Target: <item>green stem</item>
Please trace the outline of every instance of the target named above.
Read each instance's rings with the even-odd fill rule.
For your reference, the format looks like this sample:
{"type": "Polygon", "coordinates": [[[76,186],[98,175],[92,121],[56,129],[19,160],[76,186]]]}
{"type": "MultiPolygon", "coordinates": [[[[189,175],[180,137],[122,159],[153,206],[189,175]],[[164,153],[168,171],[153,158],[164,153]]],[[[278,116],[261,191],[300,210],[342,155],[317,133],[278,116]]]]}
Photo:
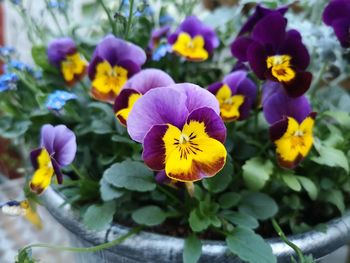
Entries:
{"type": "Polygon", "coordinates": [[[272,219],[272,224],[275,230],[279,236],[282,240],[284,242],[294,250],[298,256],[299,260],[299,262],[304,262],[304,257],[302,252],[300,248],[296,245],[287,239],[287,238],[275,219],[272,219]]]}
{"type": "Polygon", "coordinates": [[[126,234],[110,242],[104,243],[96,246],[84,248],[85,247],[68,247],[56,245],[42,243],[32,244],[27,246],[22,249],[22,251],[24,251],[28,249],[37,247],[42,248],[46,248],[50,249],[63,251],[78,252],[94,252],[98,251],[112,247],[121,243],[131,236],[138,233],[142,230],[142,226],[139,226],[132,229],[126,234]]]}
{"type": "Polygon", "coordinates": [[[130,6],[129,4],[129,13],[126,29],[124,38],[127,39],[128,39],[128,36],[130,31],[132,20],[133,12],[133,8],[134,2],[135,1],[131,0],[129,2],[130,6]]]}
{"type": "Polygon", "coordinates": [[[164,187],[158,184],[157,186],[158,190],[165,194],[167,196],[176,203],[181,204],[183,203],[173,194],[164,187]]]}
{"type": "MultiPolygon", "coordinates": [[[[55,23],[57,28],[59,31],[62,37],[63,35],[64,37],[64,32],[61,27],[56,15],[52,10],[53,9],[49,8],[48,9],[55,23]]],[[[49,4],[48,0],[45,0],[46,6],[49,6],[49,4]]]]}
{"type": "Polygon", "coordinates": [[[310,96],[313,97],[315,96],[316,92],[317,91],[318,91],[320,87],[319,83],[320,84],[322,80],[322,77],[327,68],[327,63],[323,64],[323,65],[319,71],[317,76],[311,89],[310,96]]]}
{"type": "Polygon", "coordinates": [[[116,26],[112,16],[111,15],[108,9],[104,3],[103,0],[98,0],[98,1],[104,10],[107,15],[111,28],[112,26],[112,31],[113,35],[117,36],[116,26]]]}
{"type": "Polygon", "coordinates": [[[75,174],[80,178],[83,178],[84,177],[80,172],[78,168],[73,164],[70,165],[75,174]]]}

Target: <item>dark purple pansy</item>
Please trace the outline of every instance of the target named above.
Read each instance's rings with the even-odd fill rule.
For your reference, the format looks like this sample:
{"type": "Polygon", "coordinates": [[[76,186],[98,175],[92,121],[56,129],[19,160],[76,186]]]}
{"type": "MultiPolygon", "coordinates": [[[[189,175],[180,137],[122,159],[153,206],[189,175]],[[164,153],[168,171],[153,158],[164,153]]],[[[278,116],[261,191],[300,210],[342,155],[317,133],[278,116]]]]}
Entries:
{"type": "Polygon", "coordinates": [[[285,168],[292,169],[298,165],[305,157],[309,152],[313,144],[313,129],[316,113],[312,111],[311,105],[306,97],[302,96],[295,98],[289,97],[283,89],[279,89],[273,93],[270,92],[277,87],[271,85],[264,88],[267,94],[263,103],[263,109],[265,117],[270,126],[270,137],[276,146],[276,152],[280,166],[285,168]]]}
{"type": "Polygon", "coordinates": [[[189,60],[196,61],[201,61],[205,60],[212,54],[214,49],[219,45],[219,40],[214,30],[210,27],[201,22],[197,17],[193,16],[189,16],[184,20],[174,33],[169,36],[168,39],[169,44],[173,46],[173,51],[189,60]]]}
{"type": "Polygon", "coordinates": [[[163,71],[158,69],[145,69],[136,74],[126,82],[118,97],[116,99],[114,105],[114,111],[116,116],[121,123],[121,124],[125,125],[129,114],[135,102],[143,95],[150,90],[155,88],[162,87],[166,87],[175,83],[173,79],[169,75],[163,71]]]}
{"type": "Polygon", "coordinates": [[[241,120],[248,119],[249,113],[253,106],[257,96],[257,88],[254,82],[247,77],[247,71],[240,70],[231,73],[224,78],[223,81],[214,83],[208,87],[208,90],[215,95],[219,103],[220,107],[220,114],[224,121],[241,120]]]}
{"type": "Polygon", "coordinates": [[[86,72],[87,63],[78,51],[75,42],[71,38],[65,37],[56,39],[50,42],[47,49],[47,54],[49,63],[56,67],[61,73],[67,85],[71,86],[84,77],[86,72]]]}
{"type": "Polygon", "coordinates": [[[299,32],[295,30],[286,31],[287,21],[280,12],[275,11],[262,18],[254,27],[250,36],[242,36],[237,38],[232,44],[231,49],[234,56],[239,60],[243,62],[248,61],[251,68],[258,77],[263,80],[268,79],[282,84],[289,96],[296,97],[303,95],[309,89],[312,78],[312,74],[305,71],[310,62],[310,57],[299,32]]]}
{"type": "Polygon", "coordinates": [[[256,24],[263,18],[268,15],[276,11],[283,15],[288,11],[288,6],[280,7],[276,9],[272,9],[266,8],[259,4],[256,7],[254,12],[248,19],[244,24],[238,34],[238,36],[241,36],[251,32],[256,24]]]}
{"type": "Polygon", "coordinates": [[[325,24],[332,27],[339,41],[344,48],[350,47],[350,1],[346,0],[331,0],[324,10],[323,15],[323,20],[325,24]]]}
{"type": "Polygon", "coordinates": [[[113,103],[115,99],[119,94],[123,86],[129,78],[141,70],[141,66],[146,62],[146,54],[141,48],[127,41],[117,38],[112,35],[108,35],[97,45],[88,68],[88,73],[89,77],[92,82],[92,93],[93,97],[99,100],[106,101],[113,103]]]}
{"type": "Polygon", "coordinates": [[[58,183],[61,184],[63,179],[60,169],[65,166],[71,164],[75,157],[77,147],[75,134],[64,125],[53,126],[49,124],[45,124],[41,129],[40,148],[33,150],[30,155],[31,161],[35,172],[30,183],[31,190],[39,194],[45,190],[49,185],[51,181],[51,178],[55,172],[58,183]]]}

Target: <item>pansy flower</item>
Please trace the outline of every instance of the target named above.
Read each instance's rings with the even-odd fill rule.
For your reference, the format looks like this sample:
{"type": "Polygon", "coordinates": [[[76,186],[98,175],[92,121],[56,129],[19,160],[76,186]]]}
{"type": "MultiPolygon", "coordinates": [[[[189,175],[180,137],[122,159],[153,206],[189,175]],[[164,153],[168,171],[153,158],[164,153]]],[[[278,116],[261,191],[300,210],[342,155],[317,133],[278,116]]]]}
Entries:
{"type": "Polygon", "coordinates": [[[88,69],[89,78],[92,80],[92,96],[96,99],[113,103],[115,99],[119,94],[122,88],[129,78],[141,70],[141,66],[146,62],[146,54],[140,47],[110,35],[102,40],[97,46],[95,50],[88,69]]]}
{"type": "Polygon", "coordinates": [[[8,90],[12,90],[16,89],[17,85],[17,83],[19,80],[18,76],[14,73],[7,73],[0,76],[0,92],[6,91],[8,90]]]}
{"type": "MultiPolygon", "coordinates": [[[[304,95],[297,98],[292,98],[287,95],[283,89],[279,89],[268,97],[266,99],[263,105],[263,109],[265,117],[270,126],[270,139],[275,143],[278,161],[281,167],[292,169],[298,165],[308,154],[312,147],[313,143],[313,130],[316,114],[316,113],[312,111],[309,101],[304,95]]],[[[267,89],[270,87],[264,87],[267,89]]]]}
{"type": "Polygon", "coordinates": [[[332,27],[338,39],[343,47],[346,48],[350,47],[350,1],[346,0],[331,0],[329,4],[326,7],[323,13],[323,20],[325,24],[332,27]]]}
{"type": "Polygon", "coordinates": [[[132,139],[143,144],[143,159],[147,166],[156,171],[164,170],[168,177],[177,181],[187,182],[188,184],[216,174],[222,169],[225,163],[227,154],[224,144],[226,136],[226,128],[222,120],[219,115],[220,111],[218,103],[214,95],[196,85],[187,83],[177,84],[166,87],[152,89],[138,100],[131,111],[127,123],[128,132],[132,139]]]}
{"type": "Polygon", "coordinates": [[[238,37],[232,44],[231,49],[234,56],[241,61],[248,61],[251,68],[258,77],[263,80],[268,79],[282,84],[289,96],[296,97],[300,96],[306,92],[310,86],[312,78],[312,74],[305,71],[310,62],[310,57],[308,52],[302,41],[300,33],[295,30],[286,31],[287,21],[280,12],[275,11],[264,17],[255,25],[250,37],[238,37]]]}
{"type": "Polygon", "coordinates": [[[14,216],[22,216],[32,224],[38,229],[42,229],[42,222],[40,217],[28,200],[19,201],[13,200],[12,200],[5,203],[0,205],[0,206],[2,213],[7,215],[14,216]]]}
{"type": "Polygon", "coordinates": [[[40,148],[36,149],[31,152],[31,159],[35,172],[30,182],[30,190],[38,194],[42,193],[50,184],[53,175],[56,174],[57,181],[60,185],[63,180],[63,176],[60,170],[63,167],[71,164],[75,157],[77,147],[76,142],[76,138],[73,132],[64,125],[53,126],[48,123],[41,128],[41,139],[40,148]]]}
{"type": "Polygon", "coordinates": [[[48,109],[51,110],[59,111],[63,108],[67,101],[75,99],[77,99],[77,97],[75,94],[61,90],[57,90],[47,96],[48,97],[45,104],[48,109]]]}
{"type": "Polygon", "coordinates": [[[212,53],[215,48],[219,45],[219,40],[215,32],[211,27],[207,26],[200,21],[196,16],[190,16],[186,18],[175,32],[169,36],[168,41],[172,46],[172,50],[176,53],[190,61],[202,61],[207,60],[212,53]]]}
{"type": "Polygon", "coordinates": [[[171,52],[171,47],[167,42],[163,42],[162,39],[166,39],[169,34],[170,28],[169,24],[156,29],[154,29],[151,34],[151,38],[148,45],[148,49],[150,52],[152,56],[152,60],[157,61],[158,61],[163,57],[169,52],[171,52]]]}
{"type": "Polygon", "coordinates": [[[250,110],[252,108],[257,96],[257,88],[253,81],[247,77],[247,71],[240,70],[229,74],[222,80],[224,81],[217,82],[209,86],[208,90],[215,95],[219,103],[220,107],[220,115],[224,121],[243,120],[248,118],[250,110]]]}
{"type": "Polygon", "coordinates": [[[254,27],[261,19],[270,14],[277,11],[278,12],[282,15],[283,15],[288,11],[288,7],[286,6],[280,7],[276,9],[272,9],[266,8],[259,4],[256,7],[254,12],[248,19],[244,24],[238,34],[238,36],[240,36],[248,34],[252,31],[254,27]]]}
{"type": "Polygon", "coordinates": [[[161,87],[165,87],[171,85],[175,83],[169,75],[163,71],[158,69],[146,69],[141,71],[135,75],[127,81],[119,95],[115,100],[114,109],[115,114],[121,124],[125,126],[130,112],[133,106],[138,99],[143,95],[150,90],[154,88],[161,87]]]}
{"type": "Polygon", "coordinates": [[[75,83],[83,78],[86,72],[87,62],[78,51],[75,43],[71,38],[65,37],[67,38],[62,38],[56,39],[49,43],[47,50],[48,59],[50,63],[58,69],[61,73],[67,85],[70,86],[74,85],[75,83]]]}

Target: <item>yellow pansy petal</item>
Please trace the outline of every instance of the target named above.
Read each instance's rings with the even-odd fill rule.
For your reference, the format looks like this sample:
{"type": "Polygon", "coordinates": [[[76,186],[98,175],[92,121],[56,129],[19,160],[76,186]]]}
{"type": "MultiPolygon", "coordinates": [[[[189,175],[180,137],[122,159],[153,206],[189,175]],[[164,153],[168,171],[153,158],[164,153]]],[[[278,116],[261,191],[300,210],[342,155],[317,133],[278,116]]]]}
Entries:
{"type": "Polygon", "coordinates": [[[49,154],[46,149],[42,149],[37,159],[38,163],[38,168],[35,172],[30,182],[30,186],[31,190],[32,191],[38,194],[42,193],[50,184],[51,183],[51,179],[54,173],[54,171],[51,160],[49,154]]]}
{"type": "Polygon", "coordinates": [[[207,51],[204,47],[205,43],[204,39],[202,36],[198,35],[196,36],[192,39],[190,35],[184,32],[183,32],[179,34],[177,39],[175,43],[174,43],[172,47],[173,51],[191,60],[196,60],[200,61],[205,60],[207,59],[209,55],[207,51]]]}
{"type": "Polygon", "coordinates": [[[126,122],[131,111],[133,107],[133,106],[136,102],[142,95],[137,93],[134,93],[130,95],[128,99],[128,104],[127,108],[124,108],[120,110],[116,113],[116,116],[121,123],[121,124],[126,125],[126,122]]]}
{"type": "Polygon", "coordinates": [[[42,229],[43,226],[42,221],[40,217],[32,205],[31,206],[28,200],[23,200],[20,205],[25,211],[24,215],[26,219],[27,220],[32,224],[39,230],[42,229]]]}
{"type": "Polygon", "coordinates": [[[227,84],[225,84],[217,91],[216,95],[217,101],[218,99],[219,103],[221,103],[225,102],[227,99],[231,98],[232,94],[232,92],[230,88],[229,88],[227,84]]]}
{"type": "Polygon", "coordinates": [[[295,78],[296,74],[294,70],[293,71],[292,66],[290,62],[292,58],[288,55],[277,55],[273,56],[269,56],[266,61],[267,68],[269,68],[270,69],[272,74],[278,81],[283,82],[288,82],[295,78]]]}
{"type": "Polygon", "coordinates": [[[61,70],[64,78],[66,82],[71,82],[74,78],[77,75],[82,74],[85,70],[87,63],[81,56],[79,53],[76,53],[71,55],[67,55],[66,59],[61,63],[61,70]]]}

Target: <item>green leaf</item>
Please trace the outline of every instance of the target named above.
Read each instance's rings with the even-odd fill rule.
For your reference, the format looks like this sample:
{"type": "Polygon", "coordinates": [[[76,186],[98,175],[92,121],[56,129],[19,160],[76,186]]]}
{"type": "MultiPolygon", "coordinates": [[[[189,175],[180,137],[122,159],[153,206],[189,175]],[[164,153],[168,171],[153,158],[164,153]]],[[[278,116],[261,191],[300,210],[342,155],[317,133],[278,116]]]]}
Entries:
{"type": "Polygon", "coordinates": [[[195,263],[199,260],[201,253],[202,249],[202,245],[200,240],[194,235],[191,235],[186,238],[184,243],[183,258],[183,262],[186,263],[195,263]]]}
{"type": "Polygon", "coordinates": [[[270,177],[273,171],[273,165],[271,161],[269,160],[265,160],[259,157],[254,157],[247,161],[246,162],[242,167],[243,171],[243,176],[245,183],[249,189],[256,191],[257,191],[263,188],[270,177]]]}
{"type": "Polygon", "coordinates": [[[203,186],[209,191],[213,193],[219,193],[224,191],[229,185],[232,180],[233,168],[232,162],[228,158],[224,167],[218,174],[211,178],[204,179],[203,182],[203,186]]]}
{"type": "Polygon", "coordinates": [[[191,228],[194,232],[200,232],[208,228],[211,223],[210,219],[207,217],[201,214],[200,210],[198,209],[196,209],[191,211],[189,219],[189,223],[191,228]]]}
{"type": "Polygon", "coordinates": [[[241,197],[238,193],[230,192],[229,192],[222,194],[219,198],[219,204],[222,208],[227,209],[235,206],[238,205],[239,201],[240,201],[241,197]]]}
{"type": "Polygon", "coordinates": [[[323,114],[332,118],[337,121],[340,125],[348,129],[350,129],[350,114],[349,112],[339,111],[335,112],[329,111],[325,112],[323,114]]]}
{"type": "Polygon", "coordinates": [[[114,202],[107,202],[100,205],[92,205],[88,208],[83,217],[83,221],[87,228],[98,231],[106,229],[110,224],[112,222],[115,211],[116,206],[114,202]]]}
{"type": "Polygon", "coordinates": [[[58,71],[49,63],[47,55],[47,47],[43,46],[33,46],[31,51],[34,62],[44,70],[47,71],[54,73],[58,73],[58,71]]]}
{"type": "Polygon", "coordinates": [[[270,245],[266,243],[262,237],[256,234],[252,231],[245,228],[237,227],[226,239],[227,245],[230,251],[237,255],[241,260],[246,261],[252,263],[273,263],[277,262],[276,258],[273,254],[270,245]]]}
{"type": "Polygon", "coordinates": [[[102,200],[106,202],[106,201],[110,201],[114,199],[116,199],[124,195],[124,191],[115,187],[102,178],[100,182],[100,191],[102,200]]]}
{"type": "Polygon", "coordinates": [[[39,262],[32,258],[32,252],[31,248],[27,248],[29,249],[24,249],[20,250],[18,255],[17,255],[15,259],[15,263],[34,263],[39,262]]]}
{"type": "Polygon", "coordinates": [[[319,164],[328,166],[333,167],[340,167],[344,169],[348,174],[349,172],[349,162],[345,154],[345,153],[340,150],[331,147],[323,146],[321,145],[318,150],[320,156],[316,157],[313,157],[310,159],[319,164]]]}
{"type": "Polygon", "coordinates": [[[153,174],[153,172],[147,168],[144,164],[134,161],[127,160],[120,163],[117,163],[113,165],[104,172],[103,177],[107,182],[118,188],[124,188],[130,190],[143,192],[150,191],[154,190],[156,186],[153,174]]]}
{"type": "Polygon", "coordinates": [[[1,132],[1,137],[9,139],[13,139],[21,136],[26,133],[32,123],[30,122],[32,121],[21,120],[23,121],[18,120],[14,122],[13,122],[11,126],[6,130],[1,132]]]}
{"type": "Polygon", "coordinates": [[[251,193],[247,192],[243,197],[241,201],[241,205],[239,207],[239,212],[243,212],[256,218],[261,220],[265,220],[272,217],[277,213],[278,209],[278,207],[276,203],[272,198],[265,194],[261,193],[251,193]]]}
{"type": "Polygon", "coordinates": [[[233,224],[239,226],[254,229],[258,227],[259,225],[258,221],[253,217],[247,214],[241,212],[229,211],[224,211],[222,214],[223,217],[233,224]]]}
{"type": "Polygon", "coordinates": [[[301,185],[296,176],[293,172],[283,172],[285,173],[281,174],[282,179],[288,187],[295,191],[300,191],[301,189],[301,185]]]}
{"type": "Polygon", "coordinates": [[[343,193],[339,190],[334,189],[321,194],[322,199],[331,203],[335,205],[339,210],[342,214],[345,210],[344,196],[343,193]]]}
{"type": "Polygon", "coordinates": [[[300,182],[303,188],[305,189],[309,196],[311,200],[316,200],[318,193],[318,189],[314,183],[309,178],[300,176],[297,176],[297,178],[300,182]]]}
{"type": "Polygon", "coordinates": [[[130,144],[137,144],[132,140],[130,139],[120,135],[113,135],[111,138],[112,141],[125,143],[130,144]]]}
{"type": "Polygon", "coordinates": [[[150,205],[151,206],[146,206],[138,209],[133,212],[132,215],[132,219],[137,223],[141,225],[152,226],[158,225],[163,223],[165,221],[166,217],[166,213],[160,208],[158,206],[150,205]]]}

